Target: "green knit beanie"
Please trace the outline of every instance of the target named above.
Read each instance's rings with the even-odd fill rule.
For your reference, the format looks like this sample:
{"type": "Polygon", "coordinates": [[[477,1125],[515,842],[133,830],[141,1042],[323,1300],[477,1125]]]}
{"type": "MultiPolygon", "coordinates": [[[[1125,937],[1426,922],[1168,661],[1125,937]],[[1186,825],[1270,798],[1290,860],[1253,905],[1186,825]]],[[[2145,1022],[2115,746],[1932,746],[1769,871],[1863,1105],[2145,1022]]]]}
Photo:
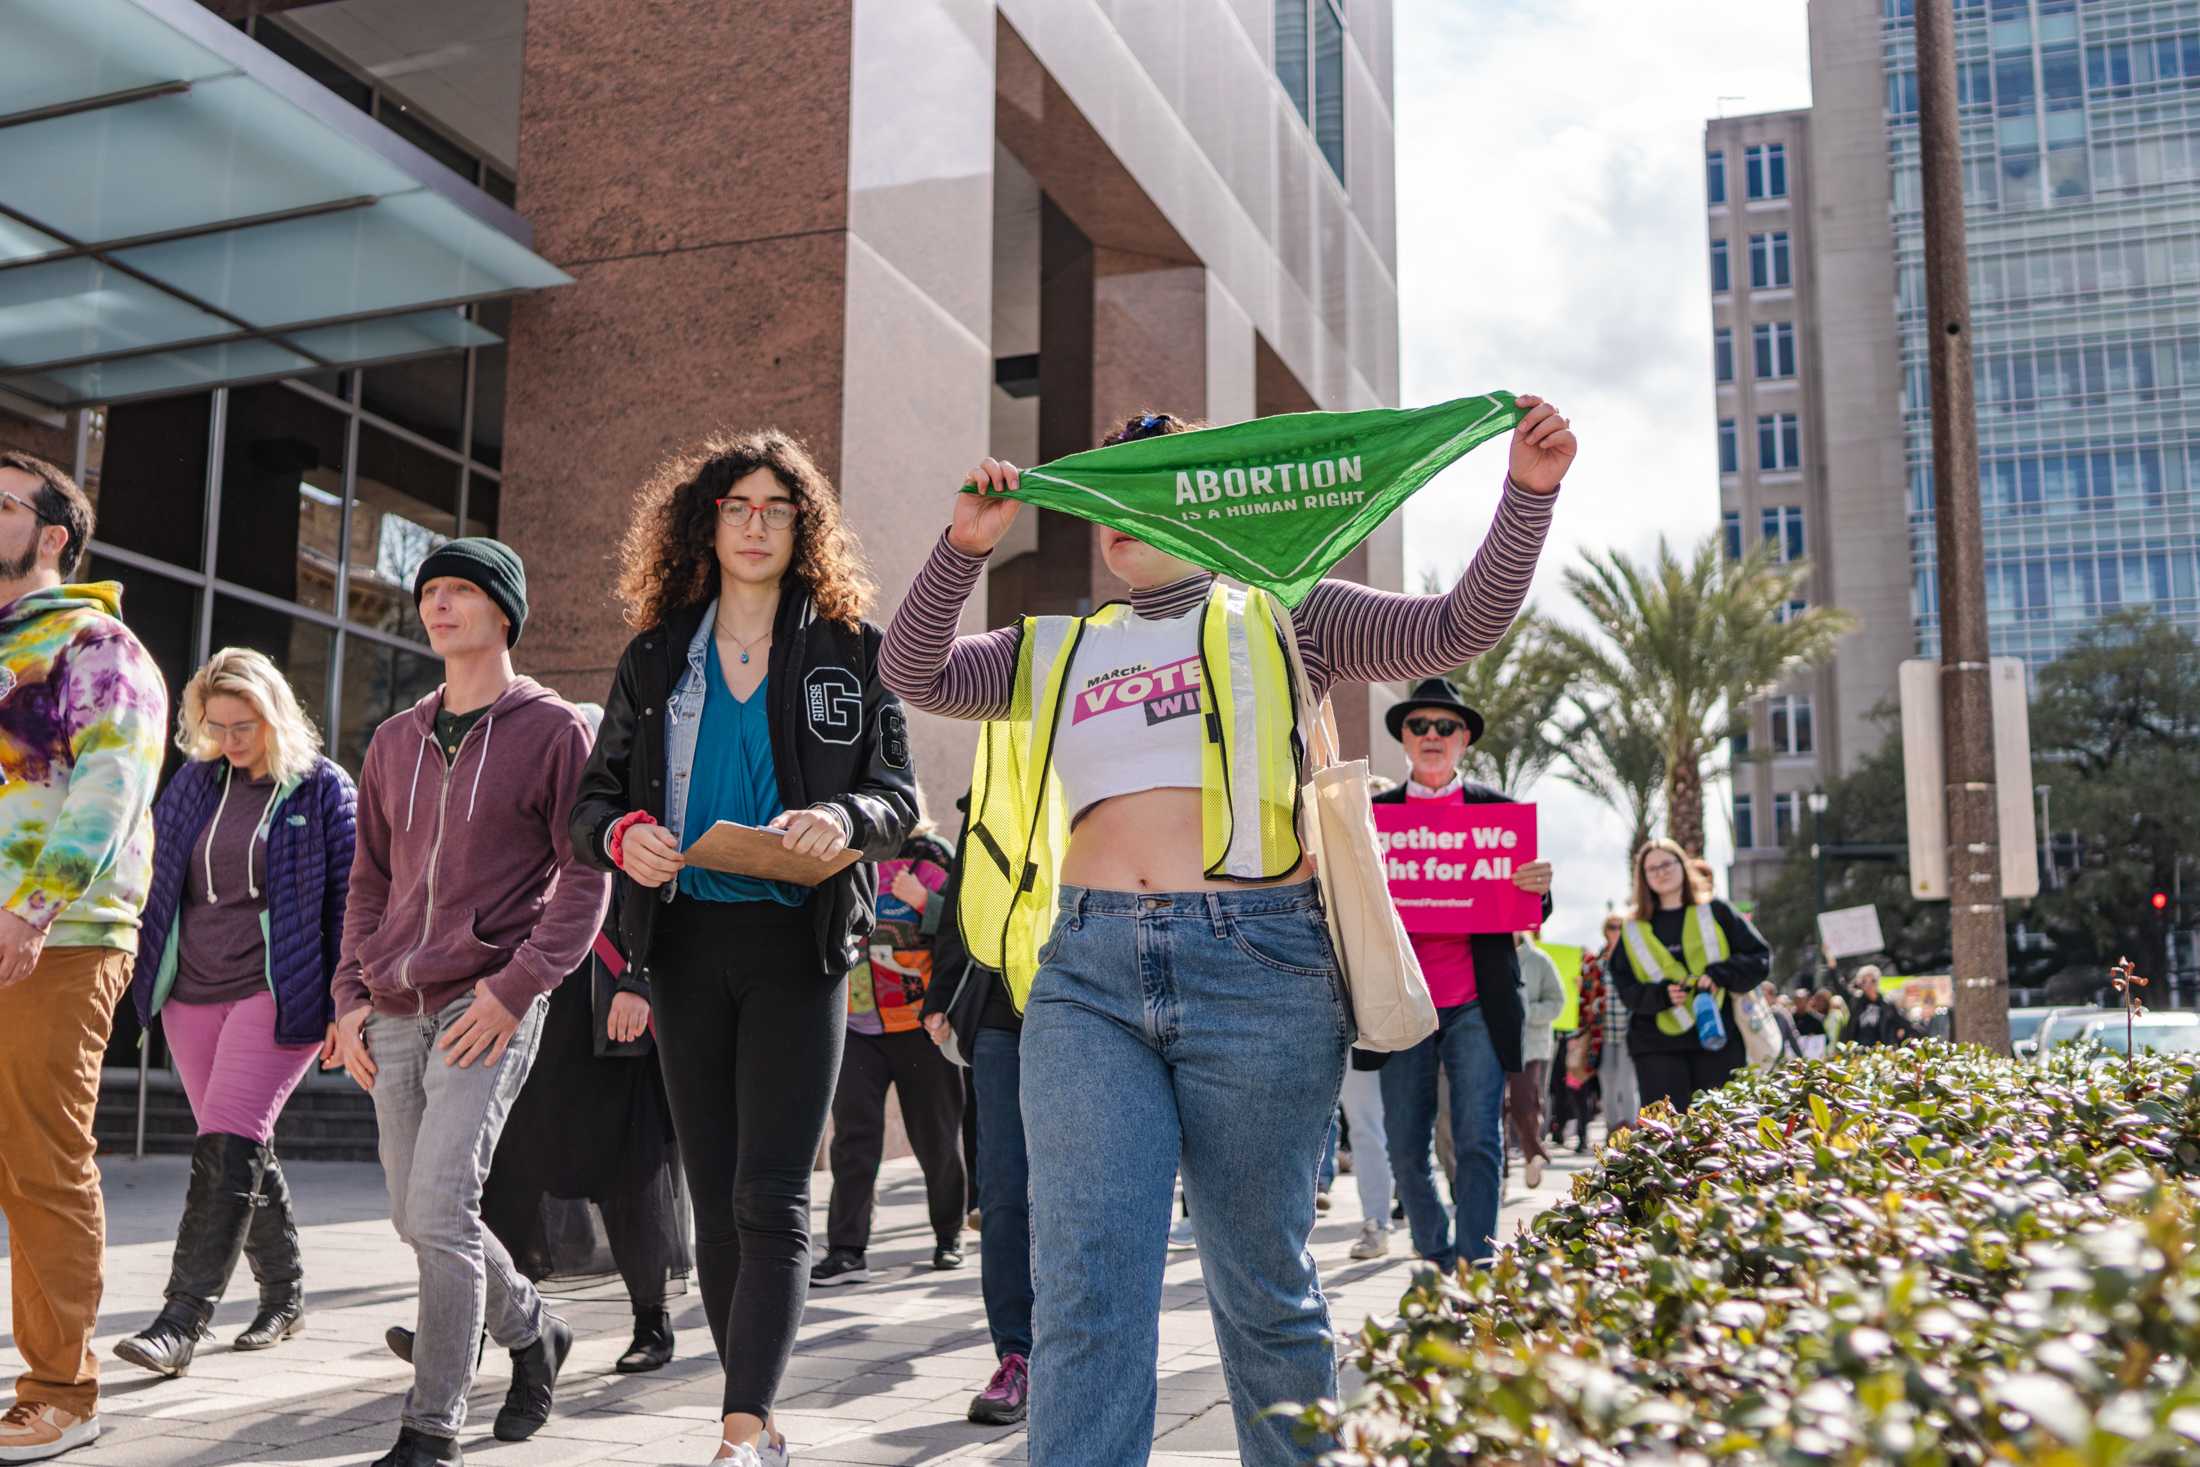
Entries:
{"type": "Polygon", "coordinates": [[[466,580],[480,588],[508,618],[507,646],[517,645],[528,612],[525,567],[519,555],[501,541],[486,537],[468,537],[448,541],[424,558],[416,573],[413,588],[416,608],[428,581],[444,577],[466,580]]]}

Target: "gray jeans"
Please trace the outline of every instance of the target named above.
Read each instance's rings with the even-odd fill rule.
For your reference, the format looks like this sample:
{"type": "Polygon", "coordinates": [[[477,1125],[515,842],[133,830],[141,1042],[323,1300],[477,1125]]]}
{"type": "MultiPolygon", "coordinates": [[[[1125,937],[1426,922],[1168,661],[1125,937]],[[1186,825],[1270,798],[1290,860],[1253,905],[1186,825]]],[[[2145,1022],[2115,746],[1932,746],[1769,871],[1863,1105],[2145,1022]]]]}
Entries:
{"type": "Polygon", "coordinates": [[[481,1223],[480,1198],[500,1132],[535,1058],[548,1001],[539,998],[524,1014],[509,1046],[495,1067],[450,1065],[435,1040],[473,1002],[470,995],[431,1015],[395,1017],[373,1013],[364,1034],[376,1069],[373,1091],[381,1160],[390,1192],[392,1221],[400,1237],[416,1254],[419,1271],[414,1383],[404,1402],[402,1424],[432,1435],[454,1438],[463,1428],[483,1320],[492,1339],[507,1349],[524,1348],[540,1335],[543,1301],[500,1243],[481,1223]]]}

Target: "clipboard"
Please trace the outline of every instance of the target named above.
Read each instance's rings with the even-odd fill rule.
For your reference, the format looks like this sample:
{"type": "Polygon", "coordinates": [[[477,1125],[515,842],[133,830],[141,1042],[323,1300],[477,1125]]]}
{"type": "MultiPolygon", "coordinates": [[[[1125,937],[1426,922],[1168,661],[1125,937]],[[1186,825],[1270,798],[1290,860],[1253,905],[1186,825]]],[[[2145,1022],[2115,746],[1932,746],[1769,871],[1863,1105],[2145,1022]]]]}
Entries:
{"type": "Polygon", "coordinates": [[[860,852],[849,847],[823,860],[788,852],[780,832],[719,820],[684,852],[686,863],[703,869],[815,887],[860,861],[860,852]]]}

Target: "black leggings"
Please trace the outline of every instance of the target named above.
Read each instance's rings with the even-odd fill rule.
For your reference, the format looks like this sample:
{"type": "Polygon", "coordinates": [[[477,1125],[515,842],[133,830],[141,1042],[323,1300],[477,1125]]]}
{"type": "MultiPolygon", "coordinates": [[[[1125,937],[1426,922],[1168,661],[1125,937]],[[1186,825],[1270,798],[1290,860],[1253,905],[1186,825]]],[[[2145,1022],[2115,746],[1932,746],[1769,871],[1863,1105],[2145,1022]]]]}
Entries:
{"type": "Polygon", "coordinates": [[[1696,1093],[1719,1088],[1741,1068],[1747,1056],[1739,1044],[1732,1044],[1719,1051],[1696,1049],[1633,1054],[1643,1107],[1662,1099],[1670,1100],[1676,1111],[1687,1112],[1696,1093]]]}
{"type": "Polygon", "coordinates": [[[678,898],[661,915],[653,949],[652,1009],[658,1051],[695,1215],[697,1272],[704,1308],[725,1373],[723,1413],[767,1416],[793,1348],[808,1290],[810,1182],[836,1083],[845,1031],[846,980],[823,977],[809,912],[772,903],[711,903],[678,898]]]}

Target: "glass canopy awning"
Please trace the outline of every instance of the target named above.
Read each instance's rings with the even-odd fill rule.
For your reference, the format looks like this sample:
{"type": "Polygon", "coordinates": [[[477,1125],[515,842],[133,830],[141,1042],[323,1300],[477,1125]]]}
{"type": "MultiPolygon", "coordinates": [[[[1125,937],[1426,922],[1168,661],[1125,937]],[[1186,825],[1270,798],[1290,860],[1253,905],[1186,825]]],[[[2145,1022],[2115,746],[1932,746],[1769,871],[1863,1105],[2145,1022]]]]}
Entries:
{"type": "Polygon", "coordinates": [[[0,389],[57,409],[398,359],[496,342],[459,312],[464,304],[571,282],[570,277],[533,253],[525,220],[191,0],[0,0],[0,389]]]}

